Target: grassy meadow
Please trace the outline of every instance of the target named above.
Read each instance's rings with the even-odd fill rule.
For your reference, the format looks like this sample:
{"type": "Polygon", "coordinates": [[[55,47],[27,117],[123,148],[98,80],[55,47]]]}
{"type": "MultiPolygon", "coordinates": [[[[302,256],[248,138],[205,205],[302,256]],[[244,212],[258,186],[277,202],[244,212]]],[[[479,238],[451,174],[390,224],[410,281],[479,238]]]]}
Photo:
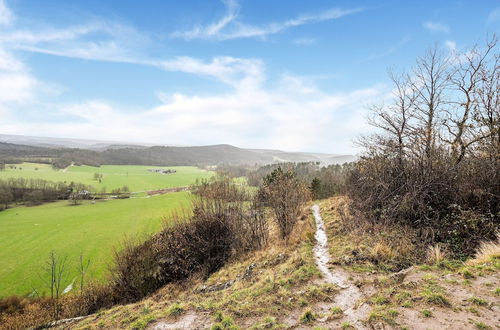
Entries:
{"type": "Polygon", "coordinates": [[[47,164],[23,163],[21,164],[15,164],[16,169],[6,166],[5,170],[0,172],[0,179],[13,178],[27,178],[42,179],[52,181],[64,181],[68,183],[72,181],[93,186],[100,191],[104,187],[108,192],[113,189],[128,186],[132,192],[190,185],[197,178],[209,178],[213,173],[191,166],[160,167],[154,166],[124,165],[104,165],[99,167],[85,166],[71,166],[66,169],[62,170],[53,169],[51,165],[47,164]],[[175,169],[177,173],[166,174],[154,173],[147,171],[152,168],[175,169]],[[94,179],[94,173],[98,173],[104,175],[101,184],[94,179]]]}
{"type": "Polygon", "coordinates": [[[38,291],[47,291],[40,277],[44,275],[42,269],[47,261],[50,252],[54,250],[58,255],[67,256],[68,273],[66,286],[76,276],[79,256],[83,253],[84,259],[90,259],[89,277],[102,278],[108,265],[112,258],[113,248],[118,248],[125,238],[139,239],[144,235],[154,233],[160,229],[163,221],[173,211],[188,207],[188,191],[155,196],[116,200],[99,201],[93,204],[86,200],[80,205],[72,206],[66,201],[60,201],[33,207],[16,207],[0,212],[0,258],[1,262],[0,273],[0,297],[15,294],[30,294],[34,287],[38,291]]]}
{"type": "MultiPolygon", "coordinates": [[[[125,238],[139,239],[160,229],[164,219],[174,211],[189,207],[189,192],[181,192],[149,197],[144,194],[134,194],[131,199],[97,201],[93,204],[89,201],[83,201],[81,205],[73,206],[67,201],[59,201],[31,207],[23,206],[16,206],[0,212],[0,297],[16,294],[20,295],[29,294],[35,289],[39,292],[47,291],[41,278],[45,275],[42,270],[51,251],[55,251],[58,255],[67,257],[68,274],[65,285],[69,284],[76,276],[79,257],[82,253],[85,260],[91,259],[88,278],[102,279],[112,258],[114,248],[119,248],[125,238]]],[[[108,191],[125,185],[135,192],[190,185],[198,178],[207,178],[214,173],[189,166],[164,167],[146,166],[103,166],[99,167],[81,166],[72,166],[64,170],[55,170],[48,164],[23,163],[14,165],[15,169],[8,166],[5,171],[0,171],[0,179],[13,178],[35,178],[53,181],[76,182],[94,186],[99,192],[104,186],[108,191]],[[175,169],[177,173],[165,174],[148,172],[149,168],[166,168],[175,169]],[[102,184],[94,179],[94,173],[103,174],[102,184]]]]}

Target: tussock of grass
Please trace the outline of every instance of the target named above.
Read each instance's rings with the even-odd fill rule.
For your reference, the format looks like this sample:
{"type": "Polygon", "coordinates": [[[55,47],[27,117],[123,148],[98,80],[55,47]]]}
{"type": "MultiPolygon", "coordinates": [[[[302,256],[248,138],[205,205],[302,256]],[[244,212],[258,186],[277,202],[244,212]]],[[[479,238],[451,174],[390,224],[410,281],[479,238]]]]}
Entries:
{"type": "Polygon", "coordinates": [[[469,297],[468,301],[476,305],[481,306],[486,306],[488,305],[488,301],[484,299],[479,297],[474,296],[470,298],[469,297]]]}
{"type": "Polygon", "coordinates": [[[333,307],[332,307],[330,311],[331,311],[331,313],[335,315],[342,314],[343,314],[343,311],[341,307],[335,306],[333,307]]]}
{"type": "Polygon", "coordinates": [[[372,303],[378,305],[386,305],[390,303],[390,299],[389,298],[384,296],[379,295],[372,298],[372,303]]]}
{"type": "Polygon", "coordinates": [[[468,267],[464,267],[460,269],[459,272],[465,280],[466,279],[471,279],[475,277],[472,271],[468,267]]]}
{"type": "Polygon", "coordinates": [[[354,326],[352,325],[348,322],[344,322],[341,324],[341,328],[344,329],[354,329],[354,326]]]}
{"type": "Polygon", "coordinates": [[[429,310],[425,309],[421,311],[422,315],[427,318],[429,318],[433,316],[432,312],[429,310]]]}
{"type": "Polygon", "coordinates": [[[384,309],[378,309],[376,308],[369,314],[367,322],[374,324],[372,323],[384,322],[388,324],[393,326],[397,324],[396,320],[395,319],[399,314],[400,313],[395,310],[391,309],[386,310],[384,309]]]}
{"type": "Polygon", "coordinates": [[[433,265],[439,264],[444,261],[445,257],[446,258],[447,254],[446,250],[440,245],[436,244],[437,245],[429,246],[427,250],[426,261],[428,264],[433,265]]]}
{"type": "Polygon", "coordinates": [[[277,329],[284,328],[284,326],[279,324],[276,319],[276,318],[270,316],[266,316],[268,317],[263,318],[259,323],[251,327],[250,329],[254,330],[261,329],[277,329]]]}
{"type": "Polygon", "coordinates": [[[488,330],[492,329],[491,327],[482,322],[475,322],[474,324],[477,329],[484,330],[488,330]]]}
{"type": "Polygon", "coordinates": [[[167,309],[166,314],[167,316],[172,317],[177,317],[184,312],[184,310],[183,306],[177,303],[174,303],[167,309]]]}
{"type": "Polygon", "coordinates": [[[232,318],[228,316],[223,316],[220,322],[213,324],[211,328],[213,330],[236,330],[240,328],[234,323],[234,322],[232,318]]]}
{"type": "Polygon", "coordinates": [[[448,307],[451,305],[447,298],[444,295],[443,297],[444,291],[442,288],[435,284],[428,284],[422,289],[421,294],[427,303],[438,305],[444,307],[448,307]]]}
{"type": "Polygon", "coordinates": [[[302,315],[300,319],[301,323],[307,324],[311,323],[317,319],[317,316],[312,310],[308,309],[302,315]]]}
{"type": "Polygon", "coordinates": [[[496,239],[497,240],[484,242],[483,241],[476,252],[474,259],[467,261],[467,264],[473,266],[473,265],[484,264],[496,260],[500,259],[500,233],[498,233],[496,239]]]}
{"type": "Polygon", "coordinates": [[[146,329],[147,326],[156,319],[153,315],[147,315],[137,320],[131,324],[131,329],[138,330],[146,329]]]}

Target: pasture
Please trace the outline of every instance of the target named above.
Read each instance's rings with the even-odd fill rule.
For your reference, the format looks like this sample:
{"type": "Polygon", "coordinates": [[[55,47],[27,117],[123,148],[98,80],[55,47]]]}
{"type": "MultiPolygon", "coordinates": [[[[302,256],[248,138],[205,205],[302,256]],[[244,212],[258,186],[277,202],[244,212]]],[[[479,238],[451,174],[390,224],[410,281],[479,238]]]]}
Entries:
{"type": "Polygon", "coordinates": [[[14,164],[15,168],[11,168],[8,164],[5,170],[0,171],[0,179],[13,178],[42,179],[50,181],[75,182],[93,186],[99,191],[104,188],[109,192],[113,189],[128,186],[131,192],[186,186],[193,183],[198,178],[207,178],[213,175],[213,172],[202,170],[193,166],[177,166],[171,167],[127,165],[104,165],[99,167],[85,166],[71,166],[63,170],[53,169],[50,164],[27,163],[21,164],[14,164]],[[171,169],[176,170],[176,173],[165,174],[149,172],[148,169],[171,169]],[[101,182],[93,178],[95,173],[103,174],[101,182]]]}
{"type": "Polygon", "coordinates": [[[160,229],[163,221],[173,211],[189,207],[189,192],[180,192],[150,197],[141,197],[119,200],[98,201],[94,204],[85,200],[82,205],[71,206],[68,201],[60,201],[33,207],[16,207],[0,212],[0,229],[0,297],[15,294],[31,294],[35,288],[38,292],[48,292],[41,278],[48,278],[42,270],[48,259],[49,254],[52,250],[61,256],[67,256],[67,264],[68,274],[63,286],[66,287],[78,274],[77,269],[80,253],[85,260],[90,259],[89,278],[102,279],[112,258],[114,248],[118,248],[125,238],[139,239],[160,229]]]}

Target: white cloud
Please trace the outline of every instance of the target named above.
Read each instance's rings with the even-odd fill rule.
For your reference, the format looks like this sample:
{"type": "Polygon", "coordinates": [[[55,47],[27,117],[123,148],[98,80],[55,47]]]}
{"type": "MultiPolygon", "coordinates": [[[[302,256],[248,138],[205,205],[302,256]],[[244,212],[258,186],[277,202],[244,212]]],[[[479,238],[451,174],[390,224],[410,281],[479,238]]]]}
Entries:
{"type": "Polygon", "coordinates": [[[41,28],[34,27],[17,29],[6,31],[0,31],[0,42],[3,46],[8,48],[60,56],[93,60],[116,62],[128,62],[141,64],[140,55],[137,51],[145,48],[149,42],[149,38],[130,27],[119,24],[95,20],[89,23],[58,29],[45,27],[41,28]]]}
{"type": "Polygon", "coordinates": [[[445,43],[445,45],[451,53],[455,53],[457,48],[457,45],[455,41],[450,40],[446,40],[445,43]]]}
{"type": "Polygon", "coordinates": [[[5,0],[0,0],[0,25],[10,25],[14,19],[14,15],[13,14],[10,10],[6,4],[5,0]]]}
{"type": "MultiPolygon", "coordinates": [[[[378,86],[349,93],[330,94],[322,91],[307,79],[289,74],[283,75],[276,83],[267,76],[265,63],[260,59],[219,56],[206,60],[183,56],[161,61],[148,60],[136,53],[146,38],[133,29],[119,24],[95,21],[62,29],[25,27],[7,32],[0,30],[0,85],[0,132],[32,135],[41,132],[60,137],[73,137],[186,145],[228,143],[245,147],[277,148],[291,150],[309,150],[344,153],[352,152],[351,137],[368,129],[364,119],[365,105],[381,95],[383,87],[378,86]],[[43,93],[46,83],[39,82],[30,72],[28,67],[14,55],[17,49],[63,56],[105,61],[127,62],[157,67],[163,70],[182,72],[218,81],[229,87],[226,91],[207,96],[184,93],[157,93],[160,101],[158,105],[147,109],[130,109],[125,105],[103,100],[91,99],[61,104],[57,100],[41,102],[38,94],[43,93]],[[36,108],[28,105],[36,101],[36,108]]],[[[237,21],[238,8],[236,2],[225,2],[230,10],[220,21],[199,29],[209,38],[234,38],[244,36],[264,36],[295,26],[337,18],[356,11],[335,10],[259,27],[243,25],[237,21]]]]}
{"type": "Polygon", "coordinates": [[[214,37],[219,34],[222,29],[235,20],[238,14],[239,7],[238,3],[234,0],[225,0],[227,1],[222,1],[225,5],[227,11],[225,15],[219,20],[206,26],[196,25],[191,30],[185,31],[177,31],[172,34],[173,37],[178,37],[186,39],[193,39],[198,38],[201,36],[208,38],[214,37]]]}
{"type": "Polygon", "coordinates": [[[17,102],[18,103],[24,103],[30,101],[33,97],[35,88],[38,84],[37,80],[30,74],[24,64],[8,52],[0,48],[0,106],[5,106],[5,103],[17,102]]]}
{"type": "Polygon", "coordinates": [[[451,33],[451,28],[443,23],[430,21],[427,21],[423,23],[423,27],[430,31],[431,32],[435,32],[448,34],[451,33]]]}
{"type": "Polygon", "coordinates": [[[168,71],[177,71],[195,74],[214,78],[221,82],[233,87],[244,88],[253,88],[264,80],[263,74],[264,66],[262,61],[257,59],[245,59],[226,56],[214,57],[211,62],[207,63],[190,57],[179,57],[175,59],[156,63],[160,67],[168,71]]]}
{"type": "Polygon", "coordinates": [[[202,39],[225,40],[241,38],[259,37],[264,38],[269,35],[278,33],[290,28],[306,24],[316,23],[336,19],[365,10],[362,8],[344,9],[334,8],[317,14],[307,15],[301,15],[296,18],[280,22],[275,22],[260,26],[243,23],[238,20],[238,4],[234,1],[226,1],[226,14],[218,21],[205,26],[198,24],[188,30],[175,31],[170,36],[174,38],[180,38],[188,40],[195,39],[202,39]]]}
{"type": "Polygon", "coordinates": [[[323,92],[306,79],[288,74],[284,75],[275,85],[267,86],[265,67],[258,60],[223,57],[206,62],[191,58],[184,58],[171,65],[170,70],[179,70],[212,78],[225,83],[232,87],[231,91],[205,96],[176,93],[169,95],[159,93],[160,104],[152,108],[136,111],[102,100],[90,100],[77,104],[56,105],[60,121],[30,123],[25,121],[7,121],[0,123],[0,131],[21,134],[26,134],[35,130],[39,132],[49,132],[53,135],[86,138],[90,136],[98,139],[192,145],[226,143],[247,147],[275,148],[289,150],[309,150],[344,153],[353,152],[351,137],[369,129],[365,121],[365,105],[381,97],[384,89],[381,85],[348,93],[332,94],[323,92]],[[251,80],[251,88],[243,82],[251,80]]]}
{"type": "Polygon", "coordinates": [[[492,23],[497,21],[500,20],[500,7],[498,7],[496,8],[490,12],[487,18],[487,24],[492,24],[492,23]]]}

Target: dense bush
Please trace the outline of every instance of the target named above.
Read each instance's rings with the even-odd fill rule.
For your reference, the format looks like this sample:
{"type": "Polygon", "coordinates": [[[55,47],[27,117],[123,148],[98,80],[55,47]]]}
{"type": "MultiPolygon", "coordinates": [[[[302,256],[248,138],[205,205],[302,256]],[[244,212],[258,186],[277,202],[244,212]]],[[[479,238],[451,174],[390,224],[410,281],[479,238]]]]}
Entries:
{"type": "Polygon", "coordinates": [[[391,105],[373,108],[372,124],[379,128],[380,132],[360,141],[365,148],[365,154],[352,171],[347,181],[348,193],[354,202],[354,206],[370,221],[407,225],[418,230],[420,239],[427,243],[442,242],[449,244],[452,251],[459,254],[470,254],[481,239],[491,239],[500,227],[500,79],[499,56],[494,39],[483,49],[476,47],[453,57],[445,56],[434,49],[418,60],[415,68],[412,72],[398,76],[392,75],[395,96],[391,105]]]}
{"type": "Polygon", "coordinates": [[[260,248],[267,242],[267,234],[268,230],[262,207],[257,202],[244,200],[243,196],[247,196],[244,190],[224,178],[215,180],[203,181],[194,190],[199,196],[193,199],[193,212],[191,216],[177,218],[174,223],[140,245],[128,245],[115,256],[116,264],[112,271],[113,278],[112,285],[115,296],[119,302],[129,302],[142,298],[168,283],[185,279],[196,273],[207,275],[219,269],[231,258],[246,252],[260,248]]]}
{"type": "Polygon", "coordinates": [[[259,196],[260,200],[272,209],[279,228],[281,237],[287,241],[298,218],[303,206],[309,197],[309,192],[306,186],[302,181],[298,179],[296,173],[290,170],[285,171],[279,167],[265,177],[263,185],[259,191],[259,196]]]}
{"type": "MultiPolygon", "coordinates": [[[[314,199],[323,199],[340,194],[345,193],[345,182],[348,174],[354,163],[334,164],[335,165],[322,166],[317,162],[302,162],[298,163],[285,163],[266,165],[253,170],[247,169],[248,184],[258,187],[262,186],[265,177],[269,175],[275,170],[279,168],[286,169],[295,173],[295,176],[302,182],[308,186],[314,199]]],[[[225,166],[224,171],[229,171],[225,166]]],[[[232,172],[236,171],[234,168],[232,172]]]]}

